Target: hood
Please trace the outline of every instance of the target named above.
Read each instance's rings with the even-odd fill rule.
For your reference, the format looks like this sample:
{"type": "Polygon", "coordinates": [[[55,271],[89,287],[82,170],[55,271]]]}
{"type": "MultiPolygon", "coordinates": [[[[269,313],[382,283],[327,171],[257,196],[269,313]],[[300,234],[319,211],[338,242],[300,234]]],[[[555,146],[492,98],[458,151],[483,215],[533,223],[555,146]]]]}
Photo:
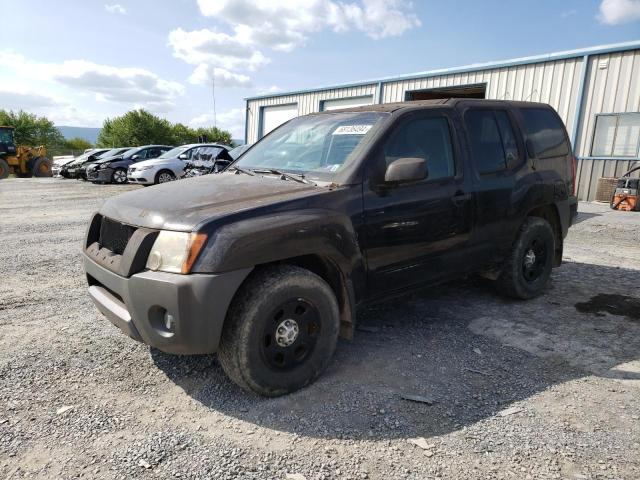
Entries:
{"type": "Polygon", "coordinates": [[[191,231],[201,222],[232,213],[262,206],[271,203],[303,197],[322,191],[322,187],[277,178],[224,173],[197,177],[157,185],[153,187],[129,192],[107,200],[100,210],[101,214],[115,220],[135,226],[181,231],[191,231]]]}
{"type": "Polygon", "coordinates": [[[116,156],[108,157],[106,158],[92,161],[91,163],[99,164],[122,160],[122,155],[118,155],[116,156]]]}

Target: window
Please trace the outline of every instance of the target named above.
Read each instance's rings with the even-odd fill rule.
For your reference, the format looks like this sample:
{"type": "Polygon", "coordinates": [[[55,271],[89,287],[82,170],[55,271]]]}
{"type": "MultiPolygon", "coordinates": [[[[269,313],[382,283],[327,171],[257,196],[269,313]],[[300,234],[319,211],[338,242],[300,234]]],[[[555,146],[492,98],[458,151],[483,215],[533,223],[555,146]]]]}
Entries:
{"type": "Polygon", "coordinates": [[[455,171],[451,138],[448,121],[446,117],[430,117],[410,120],[398,127],[386,143],[384,151],[387,166],[397,159],[411,157],[423,158],[427,161],[428,180],[450,177],[454,176],[455,171]]]}
{"type": "Polygon", "coordinates": [[[523,108],[521,111],[523,117],[527,138],[532,142],[535,152],[535,156],[540,159],[554,157],[564,156],[569,154],[569,147],[566,138],[565,130],[564,126],[557,116],[552,110],[543,108],[523,108]]]}
{"type": "Polygon", "coordinates": [[[517,147],[511,126],[508,118],[506,112],[496,112],[489,110],[470,110],[465,115],[465,120],[471,143],[471,147],[475,165],[479,173],[484,174],[505,170],[507,166],[505,151],[507,147],[511,149],[515,146],[515,151],[517,156],[517,147]],[[509,139],[503,145],[503,140],[498,126],[497,113],[506,115],[499,118],[505,129],[505,136],[509,139]]]}
{"type": "Polygon", "coordinates": [[[636,158],[640,157],[639,147],[640,141],[640,113],[624,113],[618,114],[597,115],[596,122],[592,145],[591,155],[595,157],[629,157],[636,158]]]}
{"type": "Polygon", "coordinates": [[[507,168],[511,169],[515,167],[519,164],[519,154],[518,147],[515,135],[508,113],[505,111],[495,111],[495,114],[501,136],[507,164],[507,168]]]}

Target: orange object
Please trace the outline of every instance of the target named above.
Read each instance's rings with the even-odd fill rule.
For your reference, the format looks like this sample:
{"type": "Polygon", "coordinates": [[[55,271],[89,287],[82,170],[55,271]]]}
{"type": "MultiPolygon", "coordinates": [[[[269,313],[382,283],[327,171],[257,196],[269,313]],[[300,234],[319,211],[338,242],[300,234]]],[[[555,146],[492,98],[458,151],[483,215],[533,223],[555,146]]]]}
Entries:
{"type": "Polygon", "coordinates": [[[616,194],[613,199],[612,206],[613,209],[625,211],[634,211],[638,209],[638,196],[634,195],[622,194],[616,194]]]}

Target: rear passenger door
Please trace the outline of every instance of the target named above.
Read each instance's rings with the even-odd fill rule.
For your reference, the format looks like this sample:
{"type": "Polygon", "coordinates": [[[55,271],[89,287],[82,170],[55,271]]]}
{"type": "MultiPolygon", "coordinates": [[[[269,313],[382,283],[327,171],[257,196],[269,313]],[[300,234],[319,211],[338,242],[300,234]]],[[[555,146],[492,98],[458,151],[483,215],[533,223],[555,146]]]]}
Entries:
{"type": "Polygon", "coordinates": [[[369,291],[371,295],[401,290],[407,287],[437,280],[464,270],[468,261],[467,245],[472,223],[471,204],[463,171],[463,154],[458,147],[456,121],[450,110],[433,111],[408,114],[397,122],[368,160],[363,188],[365,229],[364,247],[369,273],[369,291]],[[391,186],[384,183],[384,173],[388,165],[395,160],[409,157],[426,158],[428,177],[421,181],[391,186]]]}
{"type": "Polygon", "coordinates": [[[518,180],[517,171],[525,165],[522,142],[517,130],[513,115],[507,108],[467,108],[463,114],[472,167],[471,175],[474,183],[474,201],[476,215],[472,242],[478,249],[480,263],[489,263],[502,255],[504,250],[511,245],[518,217],[514,209],[517,202],[518,191],[516,187],[518,180]]]}

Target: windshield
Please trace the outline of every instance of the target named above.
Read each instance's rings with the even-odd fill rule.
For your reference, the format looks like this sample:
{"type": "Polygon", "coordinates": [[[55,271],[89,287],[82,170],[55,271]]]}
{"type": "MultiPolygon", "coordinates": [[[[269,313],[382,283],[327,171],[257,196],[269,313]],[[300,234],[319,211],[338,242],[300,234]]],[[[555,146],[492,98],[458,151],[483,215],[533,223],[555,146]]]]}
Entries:
{"type": "Polygon", "coordinates": [[[114,148],[106,151],[98,155],[95,159],[104,159],[118,154],[123,149],[118,148],[114,148]]]}
{"type": "Polygon", "coordinates": [[[291,173],[305,174],[312,178],[332,178],[354,159],[353,153],[374,125],[389,114],[378,112],[346,112],[344,113],[313,115],[296,118],[275,130],[248,150],[234,165],[246,169],[258,170],[275,169],[291,173]]]}
{"type": "Polygon", "coordinates": [[[186,150],[192,147],[188,145],[184,145],[182,146],[176,147],[170,150],[169,150],[158,157],[156,158],[161,159],[174,158],[178,156],[186,150]]]}
{"type": "Polygon", "coordinates": [[[10,129],[1,129],[0,127],[0,143],[7,144],[12,144],[13,142],[13,131],[10,129]]]}

